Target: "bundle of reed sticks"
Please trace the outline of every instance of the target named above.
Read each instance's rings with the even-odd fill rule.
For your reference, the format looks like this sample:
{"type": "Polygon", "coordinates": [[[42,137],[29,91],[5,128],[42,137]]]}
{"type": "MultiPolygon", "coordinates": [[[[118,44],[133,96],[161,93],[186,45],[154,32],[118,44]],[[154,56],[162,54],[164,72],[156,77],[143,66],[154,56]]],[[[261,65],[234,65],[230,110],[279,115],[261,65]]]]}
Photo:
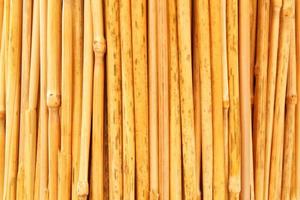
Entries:
{"type": "Polygon", "coordinates": [[[295,0],[46,0],[0,0],[0,199],[7,200],[82,200],[86,199],[167,200],[239,200],[300,200],[300,98],[296,98],[300,91],[300,1],[295,0]]]}

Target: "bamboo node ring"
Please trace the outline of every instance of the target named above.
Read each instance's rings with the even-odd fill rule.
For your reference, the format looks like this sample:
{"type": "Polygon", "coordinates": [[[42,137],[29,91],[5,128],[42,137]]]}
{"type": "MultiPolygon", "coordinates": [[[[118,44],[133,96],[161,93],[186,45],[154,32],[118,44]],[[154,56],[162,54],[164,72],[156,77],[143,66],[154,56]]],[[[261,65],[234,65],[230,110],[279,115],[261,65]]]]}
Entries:
{"type": "Polygon", "coordinates": [[[61,100],[61,96],[60,94],[56,94],[51,93],[47,94],[47,106],[50,108],[58,108],[60,106],[61,100]]]}
{"type": "Polygon", "coordinates": [[[291,95],[293,96],[286,97],[286,104],[291,105],[296,105],[297,103],[297,96],[295,95],[291,95]]]}
{"type": "Polygon", "coordinates": [[[96,55],[104,56],[104,55],[106,51],[106,41],[103,37],[101,38],[96,38],[94,41],[93,45],[94,51],[96,55]]]}
{"type": "Polygon", "coordinates": [[[89,191],[89,186],[88,182],[84,181],[79,181],[78,184],[77,193],[79,197],[86,196],[88,195],[89,191]]]}

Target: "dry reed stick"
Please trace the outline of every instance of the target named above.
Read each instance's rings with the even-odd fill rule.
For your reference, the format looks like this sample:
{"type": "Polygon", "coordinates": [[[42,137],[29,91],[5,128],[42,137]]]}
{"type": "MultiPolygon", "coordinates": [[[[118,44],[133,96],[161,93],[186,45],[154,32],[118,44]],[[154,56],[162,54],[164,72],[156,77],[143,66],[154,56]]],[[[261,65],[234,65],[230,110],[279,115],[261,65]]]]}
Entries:
{"type": "Polygon", "coordinates": [[[181,141],[181,131],[180,108],[179,78],[178,59],[177,24],[176,21],[176,0],[168,1],[168,6],[167,10],[168,16],[168,31],[169,35],[168,39],[169,61],[170,65],[169,74],[169,85],[170,111],[169,115],[170,119],[170,145],[169,143],[170,149],[170,199],[177,200],[181,200],[183,196],[182,193],[182,179],[181,141]]]}
{"type": "Polygon", "coordinates": [[[177,0],[177,16],[178,38],[179,66],[180,99],[181,113],[182,141],[183,174],[183,178],[184,186],[183,184],[184,196],[187,199],[196,199],[198,194],[198,190],[196,180],[196,167],[195,144],[194,121],[194,114],[193,99],[190,97],[193,95],[192,86],[192,75],[191,40],[191,17],[190,13],[191,7],[191,1],[177,0]]]}
{"type": "Polygon", "coordinates": [[[73,82],[72,77],[73,70],[72,55],[72,2],[67,0],[63,0],[62,21],[62,78],[62,86],[61,109],[61,148],[58,157],[58,177],[59,175],[58,184],[58,199],[62,200],[71,198],[71,184],[72,170],[71,166],[72,152],[72,148],[71,144],[72,140],[72,86],[73,82]]]}
{"type": "Polygon", "coordinates": [[[240,1],[239,4],[239,66],[240,72],[239,70],[240,79],[239,77],[240,87],[240,104],[241,126],[242,163],[241,168],[242,166],[241,193],[241,199],[250,199],[250,162],[250,147],[252,144],[250,139],[252,136],[251,108],[251,88],[250,83],[251,79],[249,75],[251,66],[250,61],[251,44],[250,43],[250,13],[249,11],[250,1],[240,1]]]}
{"type": "Polygon", "coordinates": [[[221,0],[215,1],[209,1],[210,24],[211,50],[211,64],[212,98],[212,110],[213,140],[213,199],[221,199],[225,200],[226,196],[225,193],[226,189],[225,184],[225,153],[223,128],[223,85],[222,81],[223,77],[222,54],[222,25],[221,18],[222,14],[221,5],[221,0]]]}
{"type": "Polygon", "coordinates": [[[295,142],[295,160],[296,164],[295,168],[295,175],[296,179],[295,182],[296,194],[296,198],[299,199],[300,197],[300,80],[300,30],[300,2],[295,0],[296,10],[296,56],[297,86],[297,97],[296,114],[296,118],[295,125],[296,123],[295,142]]]}
{"type": "Polygon", "coordinates": [[[249,8],[250,6],[250,78],[251,96],[251,104],[252,104],[255,102],[253,101],[254,97],[254,93],[253,95],[254,89],[254,78],[255,60],[256,56],[255,55],[256,51],[256,47],[257,23],[257,1],[259,0],[251,0],[250,3],[249,8]]]}
{"type": "Polygon", "coordinates": [[[81,124],[82,108],[82,95],[83,63],[83,15],[84,9],[83,4],[84,0],[74,0],[72,3],[72,15],[73,43],[73,86],[72,115],[72,175],[72,200],[78,200],[77,192],[79,171],[80,149],[81,124]]]}
{"type": "Polygon", "coordinates": [[[227,0],[227,43],[229,82],[229,102],[230,106],[229,113],[229,175],[228,179],[229,183],[229,199],[239,199],[239,195],[241,188],[241,141],[240,118],[239,81],[239,71],[238,66],[239,62],[238,57],[238,2],[235,0],[227,0]]]}
{"type": "Polygon", "coordinates": [[[25,199],[33,199],[34,197],[35,174],[36,170],[35,165],[36,165],[37,141],[37,131],[38,127],[37,123],[38,117],[37,109],[38,105],[38,92],[39,88],[40,58],[40,42],[39,38],[40,34],[39,19],[39,0],[35,0],[33,4],[33,17],[32,36],[35,40],[32,40],[31,48],[30,69],[29,80],[28,107],[25,114],[25,125],[24,129],[25,133],[24,152],[24,195],[25,199]]]}
{"type": "Polygon", "coordinates": [[[158,70],[157,65],[157,53],[158,49],[157,44],[157,35],[158,31],[157,28],[158,24],[157,19],[157,0],[148,1],[148,64],[149,70],[148,68],[149,76],[149,110],[152,112],[149,112],[149,138],[150,162],[150,200],[158,200],[158,194],[159,188],[158,184],[159,180],[158,157],[159,157],[158,152],[158,79],[157,74],[158,70]]]}
{"type": "Polygon", "coordinates": [[[146,23],[147,25],[146,16],[146,0],[136,0],[131,2],[132,26],[132,39],[133,59],[134,85],[135,119],[136,156],[136,199],[149,199],[149,148],[148,121],[148,90],[147,59],[147,38],[146,23]]]}
{"type": "Polygon", "coordinates": [[[268,52],[269,16],[269,8],[270,0],[259,0],[258,3],[257,41],[256,50],[256,63],[254,71],[256,78],[255,90],[254,103],[254,129],[255,139],[254,143],[255,167],[255,195],[256,199],[260,200],[264,198],[264,180],[265,158],[265,142],[266,132],[265,134],[266,126],[266,112],[267,78],[268,52]]]}
{"type": "MultiPolygon", "coordinates": [[[[105,6],[106,13],[106,17],[107,49],[107,109],[108,143],[109,165],[109,199],[113,200],[122,198],[123,191],[122,188],[122,146],[122,118],[121,114],[122,110],[121,93],[121,51],[120,46],[119,9],[120,5],[118,0],[107,0],[105,6]]],[[[140,152],[142,148],[136,148],[140,152]]]]}
{"type": "Polygon", "coordinates": [[[0,47],[2,43],[3,26],[4,14],[4,8],[5,0],[0,0],[0,47]]]}
{"type": "Polygon", "coordinates": [[[91,180],[90,191],[90,199],[104,199],[104,157],[103,139],[104,123],[104,71],[105,66],[104,63],[104,57],[106,49],[106,42],[104,38],[104,4],[103,0],[98,1],[92,1],[93,33],[94,31],[94,43],[93,45],[95,58],[94,69],[93,97],[93,107],[92,142],[91,169],[91,175],[90,182],[91,180]]]}
{"type": "Polygon", "coordinates": [[[130,200],[135,199],[135,145],[134,136],[135,132],[134,123],[134,101],[133,86],[132,49],[131,26],[131,14],[130,10],[131,2],[130,0],[120,0],[120,25],[121,43],[122,77],[122,108],[123,136],[123,165],[125,170],[123,172],[123,199],[130,200]]]}
{"type": "MultiPolygon", "coordinates": [[[[296,86],[297,82],[296,75],[296,57],[295,52],[296,54],[295,43],[295,16],[293,11],[292,17],[292,21],[290,41],[289,60],[288,73],[287,82],[286,105],[286,112],[284,132],[283,162],[282,182],[281,195],[281,199],[285,200],[289,200],[291,196],[291,190],[293,162],[293,156],[295,136],[295,112],[297,100],[297,90],[296,86]]],[[[294,2],[293,0],[293,6],[294,2]]],[[[293,9],[294,10],[294,5],[293,9]]]]}
{"type": "Polygon", "coordinates": [[[278,54],[278,65],[277,72],[275,104],[273,131],[272,145],[271,162],[269,192],[269,199],[280,199],[281,193],[282,168],[283,160],[283,154],[284,126],[285,104],[285,99],[287,80],[289,57],[291,29],[292,4],[293,0],[283,0],[283,6],[281,14],[280,25],[279,45],[278,54]]]}
{"type": "MultiPolygon", "coordinates": [[[[36,156],[35,171],[34,191],[34,200],[39,200],[40,198],[40,187],[39,189],[40,183],[40,168],[41,164],[40,160],[41,158],[40,154],[41,150],[41,125],[40,120],[39,120],[41,115],[40,104],[38,106],[38,111],[37,109],[38,115],[38,122],[37,144],[36,156]]],[[[41,95],[38,95],[38,99],[40,96],[41,95]]],[[[39,13],[39,9],[38,7],[38,11],[39,13]]]]}
{"type": "Polygon", "coordinates": [[[19,107],[20,94],[21,58],[21,42],[22,32],[21,28],[22,10],[22,0],[12,0],[10,5],[10,12],[9,35],[8,48],[7,67],[7,80],[6,111],[6,147],[5,155],[7,159],[5,159],[7,170],[5,174],[6,178],[5,179],[4,192],[3,199],[16,199],[16,191],[17,183],[16,183],[18,163],[18,155],[19,123],[20,105],[19,107]]]}
{"type": "Polygon", "coordinates": [[[60,141],[60,120],[59,111],[61,103],[60,77],[61,63],[61,22],[61,1],[57,0],[48,1],[47,10],[47,103],[49,115],[48,122],[49,146],[49,199],[53,200],[58,198],[58,153],[60,141]]]}

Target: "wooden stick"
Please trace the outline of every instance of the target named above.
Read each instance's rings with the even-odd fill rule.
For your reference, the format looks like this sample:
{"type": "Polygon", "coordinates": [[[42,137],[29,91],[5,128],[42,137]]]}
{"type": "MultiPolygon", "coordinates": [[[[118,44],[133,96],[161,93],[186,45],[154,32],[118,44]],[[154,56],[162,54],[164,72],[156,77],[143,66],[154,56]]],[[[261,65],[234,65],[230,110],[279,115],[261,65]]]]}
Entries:
{"type": "Polygon", "coordinates": [[[280,28],[278,56],[278,65],[277,74],[275,102],[273,133],[272,145],[271,164],[269,192],[269,199],[279,199],[281,192],[282,169],[283,155],[284,125],[285,103],[285,99],[287,79],[289,59],[290,40],[291,32],[291,24],[292,8],[292,4],[293,0],[283,0],[283,6],[281,14],[280,24],[280,28]]]}
{"type": "Polygon", "coordinates": [[[16,191],[17,183],[16,183],[18,163],[18,148],[19,126],[19,118],[20,108],[19,104],[20,96],[20,88],[21,60],[21,42],[22,32],[21,28],[22,10],[22,0],[12,0],[10,10],[9,36],[10,40],[8,42],[8,49],[7,68],[7,82],[6,109],[7,113],[6,116],[6,146],[5,157],[8,159],[5,159],[7,169],[5,175],[8,178],[5,178],[4,192],[3,199],[16,199],[16,191]]]}
{"type": "Polygon", "coordinates": [[[191,1],[177,0],[177,20],[178,32],[179,66],[180,99],[181,112],[182,138],[183,167],[184,193],[184,197],[187,199],[196,199],[198,190],[196,180],[196,167],[195,160],[196,162],[195,151],[195,144],[194,121],[194,114],[193,99],[190,97],[193,95],[192,86],[192,79],[191,46],[191,17],[190,13],[191,5],[191,1]]]}
{"type": "Polygon", "coordinates": [[[58,199],[58,154],[60,139],[60,122],[59,111],[61,103],[60,78],[61,62],[61,58],[60,54],[61,48],[61,1],[57,0],[48,1],[47,9],[47,76],[47,103],[49,115],[48,122],[49,146],[49,199],[58,199]]]}
{"type": "Polygon", "coordinates": [[[136,193],[137,199],[149,199],[149,158],[148,115],[148,90],[147,59],[147,49],[146,12],[146,0],[136,0],[131,2],[132,24],[132,47],[133,51],[134,87],[135,117],[136,158],[136,179],[137,191],[136,193]]]}
{"type": "Polygon", "coordinates": [[[296,75],[296,57],[295,52],[296,54],[295,43],[295,23],[294,0],[293,3],[293,12],[292,16],[290,43],[289,58],[289,62],[287,82],[286,105],[286,112],[284,136],[283,164],[282,181],[281,199],[286,199],[286,200],[290,199],[291,191],[292,174],[294,142],[295,135],[295,112],[297,100],[296,75]]]}
{"type": "Polygon", "coordinates": [[[92,139],[92,146],[91,169],[91,174],[90,199],[104,199],[104,157],[103,159],[104,150],[103,146],[104,144],[103,140],[104,124],[104,71],[105,67],[104,62],[104,57],[106,49],[106,42],[104,38],[104,18],[103,1],[102,0],[98,1],[92,1],[92,9],[94,40],[94,51],[95,55],[94,74],[93,97],[93,116],[92,139]]]}
{"type": "Polygon", "coordinates": [[[24,185],[25,199],[33,199],[34,197],[35,173],[36,172],[35,167],[36,163],[37,133],[38,126],[37,125],[38,115],[37,111],[38,101],[39,79],[40,55],[40,42],[39,38],[40,34],[39,19],[39,0],[35,0],[34,4],[33,13],[33,21],[32,36],[35,40],[32,40],[31,48],[32,48],[31,54],[30,65],[29,88],[29,92],[28,107],[25,114],[25,125],[24,132],[25,130],[24,157],[24,185]]]}
{"type": "Polygon", "coordinates": [[[41,124],[41,147],[40,160],[41,164],[40,169],[40,198],[47,200],[48,198],[48,121],[47,98],[47,43],[47,0],[40,0],[40,112],[41,112],[39,120],[41,124]]]}
{"type": "MultiPolygon", "coordinates": [[[[36,156],[35,173],[34,190],[34,200],[39,200],[40,198],[40,187],[39,189],[40,183],[40,171],[41,161],[40,163],[41,155],[40,157],[41,149],[41,124],[39,120],[41,115],[40,103],[38,106],[38,111],[37,109],[38,115],[38,123],[37,145],[36,156]]],[[[40,97],[39,93],[38,95],[38,99],[40,97]]],[[[39,9],[38,7],[38,11],[39,13],[39,9]]]]}
{"type": "Polygon", "coordinates": [[[181,156],[181,131],[180,108],[180,101],[179,80],[178,57],[177,27],[176,18],[176,0],[168,1],[168,7],[167,11],[168,15],[168,29],[169,37],[168,43],[169,49],[169,60],[170,64],[169,77],[169,81],[170,115],[170,170],[170,199],[181,200],[183,196],[182,193],[182,171],[181,167],[182,163],[181,156]]]}
{"type": "Polygon", "coordinates": [[[152,112],[149,112],[149,127],[150,161],[150,200],[158,200],[158,190],[159,192],[158,184],[159,180],[158,157],[159,157],[158,152],[158,79],[157,75],[158,71],[157,64],[157,50],[158,52],[157,42],[158,38],[157,37],[158,30],[157,29],[158,24],[157,17],[157,0],[148,1],[148,61],[149,71],[148,69],[149,75],[149,110],[152,112]]]}
{"type": "Polygon", "coordinates": [[[72,54],[72,2],[66,0],[63,2],[62,19],[62,88],[61,121],[61,148],[58,156],[59,160],[59,169],[58,176],[59,174],[58,188],[58,199],[62,200],[71,198],[71,173],[72,171],[71,166],[72,150],[71,146],[72,122],[72,75],[73,71],[72,54]]]}
{"type": "Polygon", "coordinates": [[[257,37],[256,39],[257,31],[257,1],[259,0],[251,0],[250,3],[250,44],[250,78],[251,96],[251,103],[253,106],[254,100],[253,102],[254,96],[254,73],[256,57],[256,43],[257,37]]]}
{"type": "Polygon", "coordinates": [[[2,43],[3,26],[4,16],[4,8],[5,0],[0,0],[0,47],[2,43]]]}
{"type": "MultiPolygon", "coordinates": [[[[118,0],[107,0],[105,6],[106,13],[107,43],[107,88],[107,109],[108,139],[109,163],[109,199],[113,200],[116,199],[121,199],[123,193],[122,186],[122,118],[121,114],[122,109],[121,94],[121,51],[120,47],[119,8],[120,5],[118,0]]],[[[140,153],[142,148],[137,148],[140,153]]],[[[140,25],[139,23],[136,24],[140,25]]]]}
{"type": "Polygon", "coordinates": [[[82,84],[83,74],[83,11],[84,9],[83,4],[84,0],[73,0],[72,3],[72,15],[73,21],[72,19],[73,39],[73,65],[74,63],[73,70],[73,97],[72,104],[73,102],[72,119],[72,178],[72,200],[78,200],[77,192],[79,171],[80,149],[81,124],[82,110],[82,88],[83,82],[82,84]]]}

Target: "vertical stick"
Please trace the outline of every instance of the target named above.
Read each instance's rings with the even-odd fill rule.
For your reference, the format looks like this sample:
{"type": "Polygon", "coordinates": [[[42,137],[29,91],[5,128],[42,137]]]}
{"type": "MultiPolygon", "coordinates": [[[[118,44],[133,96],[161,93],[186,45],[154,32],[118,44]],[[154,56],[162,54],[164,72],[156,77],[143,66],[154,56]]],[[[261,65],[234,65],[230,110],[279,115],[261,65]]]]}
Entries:
{"type": "Polygon", "coordinates": [[[148,1],[148,58],[149,62],[148,64],[149,68],[148,73],[149,71],[149,112],[149,129],[149,133],[150,155],[150,200],[158,200],[158,193],[159,189],[158,188],[159,175],[158,162],[159,164],[158,157],[159,157],[158,150],[158,80],[157,76],[158,72],[157,63],[158,63],[157,59],[157,55],[158,49],[157,44],[158,36],[157,38],[158,31],[157,26],[158,28],[157,13],[157,0],[148,1]]]}
{"type": "MultiPolygon", "coordinates": [[[[117,200],[122,198],[122,153],[122,118],[121,114],[122,110],[121,93],[121,58],[120,39],[119,14],[120,6],[118,0],[107,0],[105,6],[106,4],[107,45],[107,94],[108,134],[109,168],[109,200],[117,200]]],[[[142,148],[137,148],[140,153],[142,148]]],[[[137,77],[141,78],[138,74],[137,77]]],[[[136,23],[139,25],[141,23],[136,23]]]]}
{"type": "Polygon", "coordinates": [[[4,10],[5,0],[0,0],[0,45],[1,47],[2,42],[3,26],[4,28],[3,24],[4,18],[4,12],[5,12],[4,10]]]}
{"type": "Polygon", "coordinates": [[[148,115],[148,90],[147,59],[147,34],[146,23],[147,25],[146,16],[146,0],[136,0],[131,2],[132,22],[132,39],[134,78],[134,93],[135,111],[136,153],[136,170],[137,199],[149,199],[149,158],[148,115]]]}
{"type": "Polygon", "coordinates": [[[180,99],[181,112],[182,138],[183,167],[184,193],[184,197],[187,199],[196,199],[198,190],[196,180],[196,169],[195,144],[194,121],[194,114],[193,99],[191,98],[193,94],[192,87],[192,79],[191,36],[191,17],[190,13],[191,5],[191,1],[177,0],[177,20],[178,32],[179,66],[180,99]]]}
{"type": "Polygon", "coordinates": [[[283,0],[283,6],[281,14],[280,24],[280,28],[278,56],[278,64],[276,86],[275,104],[274,119],[273,130],[272,147],[270,176],[269,193],[269,199],[280,199],[281,193],[283,154],[284,126],[285,104],[285,98],[286,90],[289,59],[290,40],[291,32],[292,4],[293,0],[283,0]]]}
{"type": "MultiPolygon", "coordinates": [[[[255,103],[253,102],[254,94],[253,95],[254,89],[253,90],[254,85],[254,78],[255,60],[256,56],[255,55],[256,51],[256,47],[257,23],[257,1],[259,0],[252,0],[249,2],[250,12],[250,78],[251,96],[251,104],[255,103]]],[[[249,9],[248,7],[247,9],[249,9]]]]}
{"type": "MultiPolygon", "coordinates": [[[[35,169],[35,173],[34,190],[34,200],[39,200],[40,198],[40,187],[39,189],[40,183],[40,171],[41,161],[40,163],[41,155],[40,157],[41,149],[41,124],[39,120],[41,115],[41,112],[40,105],[38,105],[38,110],[37,108],[38,116],[38,123],[37,143],[36,158],[35,169]]],[[[38,93],[38,98],[40,98],[40,96],[38,93]]],[[[38,7],[38,11],[39,13],[39,9],[38,7]]],[[[40,49],[41,48],[37,49],[40,50],[40,49]]]]}

